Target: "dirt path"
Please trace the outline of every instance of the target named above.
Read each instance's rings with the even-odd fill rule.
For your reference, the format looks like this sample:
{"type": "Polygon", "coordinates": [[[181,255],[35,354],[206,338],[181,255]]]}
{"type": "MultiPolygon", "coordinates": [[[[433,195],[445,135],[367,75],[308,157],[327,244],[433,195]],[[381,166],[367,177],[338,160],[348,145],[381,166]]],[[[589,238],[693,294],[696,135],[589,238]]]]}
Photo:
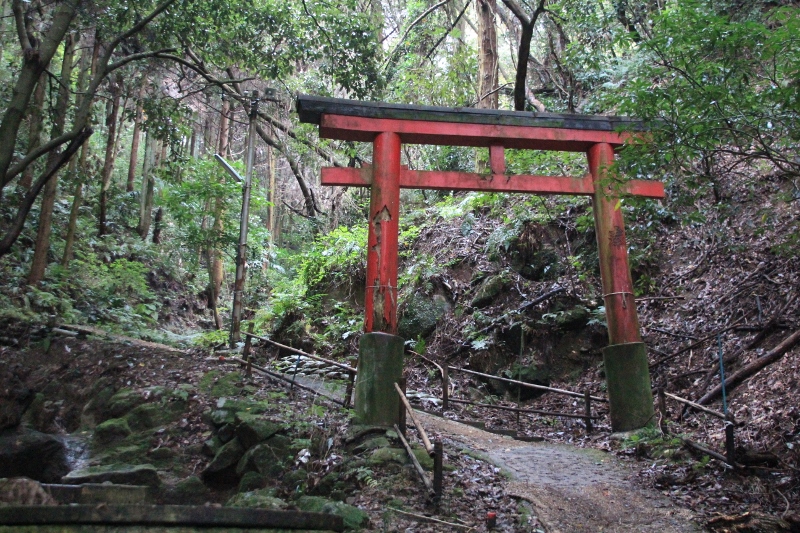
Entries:
{"type": "Polygon", "coordinates": [[[512,495],[531,502],[548,533],[619,532],[685,533],[703,531],[692,520],[692,512],[678,508],[660,493],[634,485],[628,478],[631,471],[611,455],[600,451],[550,443],[526,443],[417,411],[418,416],[423,426],[462,446],[479,454],[509,472],[512,477],[509,489],[512,495]]]}

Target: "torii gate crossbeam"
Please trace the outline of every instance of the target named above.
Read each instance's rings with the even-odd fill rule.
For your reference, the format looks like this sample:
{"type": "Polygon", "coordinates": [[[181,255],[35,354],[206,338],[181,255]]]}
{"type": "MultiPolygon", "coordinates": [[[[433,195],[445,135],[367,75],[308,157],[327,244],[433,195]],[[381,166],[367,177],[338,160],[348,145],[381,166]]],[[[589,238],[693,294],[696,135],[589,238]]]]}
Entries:
{"type": "Polygon", "coordinates": [[[610,343],[604,353],[613,430],[635,429],[649,423],[653,410],[646,351],[641,340],[628,261],[623,216],[617,205],[620,194],[664,199],[664,188],[661,182],[613,179],[608,170],[614,159],[614,151],[644,128],[638,120],[616,117],[527,113],[466,108],[444,108],[355,101],[299,95],[297,105],[301,121],[319,124],[319,137],[373,143],[373,163],[361,168],[322,168],[322,185],[371,187],[370,222],[367,261],[366,315],[359,360],[359,376],[371,375],[356,391],[356,412],[364,422],[391,424],[397,412],[392,383],[402,372],[402,340],[397,335],[397,249],[400,188],[581,195],[592,196],[610,343]],[[402,143],[488,147],[490,154],[490,174],[410,170],[401,165],[402,143]],[[586,152],[590,173],[582,177],[506,175],[504,152],[505,148],[586,152]]]}

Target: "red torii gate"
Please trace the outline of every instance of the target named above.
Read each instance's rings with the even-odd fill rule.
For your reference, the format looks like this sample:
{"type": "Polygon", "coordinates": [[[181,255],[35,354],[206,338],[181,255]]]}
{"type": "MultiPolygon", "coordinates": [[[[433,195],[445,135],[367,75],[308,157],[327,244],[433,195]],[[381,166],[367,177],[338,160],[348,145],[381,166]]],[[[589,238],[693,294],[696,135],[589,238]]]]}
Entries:
{"type": "Polygon", "coordinates": [[[517,112],[464,108],[449,108],[367,102],[299,95],[296,102],[301,122],[318,124],[321,138],[373,143],[373,165],[356,168],[322,168],[322,185],[371,187],[371,194],[367,265],[365,334],[360,344],[359,383],[356,388],[356,414],[366,423],[392,424],[398,410],[392,383],[402,374],[403,339],[397,337],[397,289],[399,198],[400,188],[581,195],[592,197],[610,346],[603,350],[613,430],[639,429],[651,420],[653,409],[647,358],[641,338],[629,267],[622,210],[617,205],[620,194],[664,199],[664,188],[661,182],[636,180],[620,181],[609,175],[608,168],[614,161],[614,151],[644,126],[637,120],[618,117],[517,112]],[[491,173],[409,170],[401,165],[401,143],[489,147],[491,173]],[[506,174],[504,148],[587,152],[590,173],[583,177],[562,177],[506,174]]]}

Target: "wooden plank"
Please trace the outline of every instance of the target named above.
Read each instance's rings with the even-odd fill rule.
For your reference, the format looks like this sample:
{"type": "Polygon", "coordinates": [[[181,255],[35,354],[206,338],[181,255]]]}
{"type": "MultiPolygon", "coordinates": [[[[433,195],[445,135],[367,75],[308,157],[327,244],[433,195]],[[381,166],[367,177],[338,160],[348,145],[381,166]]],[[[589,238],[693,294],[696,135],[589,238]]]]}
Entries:
{"type": "Polygon", "coordinates": [[[367,118],[382,118],[404,120],[418,120],[442,122],[553,128],[579,129],[601,131],[648,131],[647,125],[637,118],[594,115],[540,113],[483,109],[462,107],[454,108],[360,101],[298,94],[296,106],[301,122],[320,124],[323,114],[334,114],[367,118]]]}
{"type": "Polygon", "coordinates": [[[68,506],[26,506],[0,507],[0,525],[33,525],[100,524],[109,526],[120,525],[165,526],[235,528],[264,530],[270,528],[299,529],[303,530],[344,531],[343,519],[336,515],[293,511],[274,511],[239,508],[217,508],[208,506],[138,505],[72,505],[68,506]]]}
{"type": "MultiPolygon", "coordinates": [[[[513,193],[586,195],[590,196],[594,194],[594,186],[590,176],[579,177],[486,174],[446,171],[427,171],[402,169],[400,177],[400,187],[408,189],[486,191],[513,193]]],[[[328,186],[368,187],[372,184],[372,166],[366,165],[360,168],[340,167],[324,167],[322,171],[321,184],[328,186]]],[[[664,186],[661,182],[638,180],[629,180],[622,185],[621,193],[660,199],[665,197],[664,186]]]]}
{"type": "Polygon", "coordinates": [[[363,142],[372,142],[379,133],[392,132],[399,134],[402,143],[459,146],[486,147],[493,145],[501,145],[507,148],[585,152],[594,144],[605,143],[618,147],[631,137],[630,133],[588,129],[573,129],[549,127],[481,124],[477,123],[455,123],[405,119],[369,118],[341,115],[325,114],[320,118],[319,135],[323,138],[363,142]]]}

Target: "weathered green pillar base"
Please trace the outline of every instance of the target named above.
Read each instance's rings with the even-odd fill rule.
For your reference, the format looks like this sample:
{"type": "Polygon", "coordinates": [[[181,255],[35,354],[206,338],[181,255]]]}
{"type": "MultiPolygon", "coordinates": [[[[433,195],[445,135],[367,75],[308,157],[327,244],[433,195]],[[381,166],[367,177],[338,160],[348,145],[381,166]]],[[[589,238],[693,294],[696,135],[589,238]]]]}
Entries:
{"type": "Polygon", "coordinates": [[[399,422],[399,400],[394,384],[402,377],[404,361],[404,340],[398,336],[380,332],[365,333],[360,340],[357,380],[355,388],[355,405],[356,417],[360,424],[384,426],[390,427],[399,422]]]}
{"type": "Polygon", "coordinates": [[[653,419],[654,411],[646,348],[644,343],[628,343],[608,346],[603,351],[603,355],[610,408],[612,431],[626,431],[639,429],[647,425],[653,419]]]}

